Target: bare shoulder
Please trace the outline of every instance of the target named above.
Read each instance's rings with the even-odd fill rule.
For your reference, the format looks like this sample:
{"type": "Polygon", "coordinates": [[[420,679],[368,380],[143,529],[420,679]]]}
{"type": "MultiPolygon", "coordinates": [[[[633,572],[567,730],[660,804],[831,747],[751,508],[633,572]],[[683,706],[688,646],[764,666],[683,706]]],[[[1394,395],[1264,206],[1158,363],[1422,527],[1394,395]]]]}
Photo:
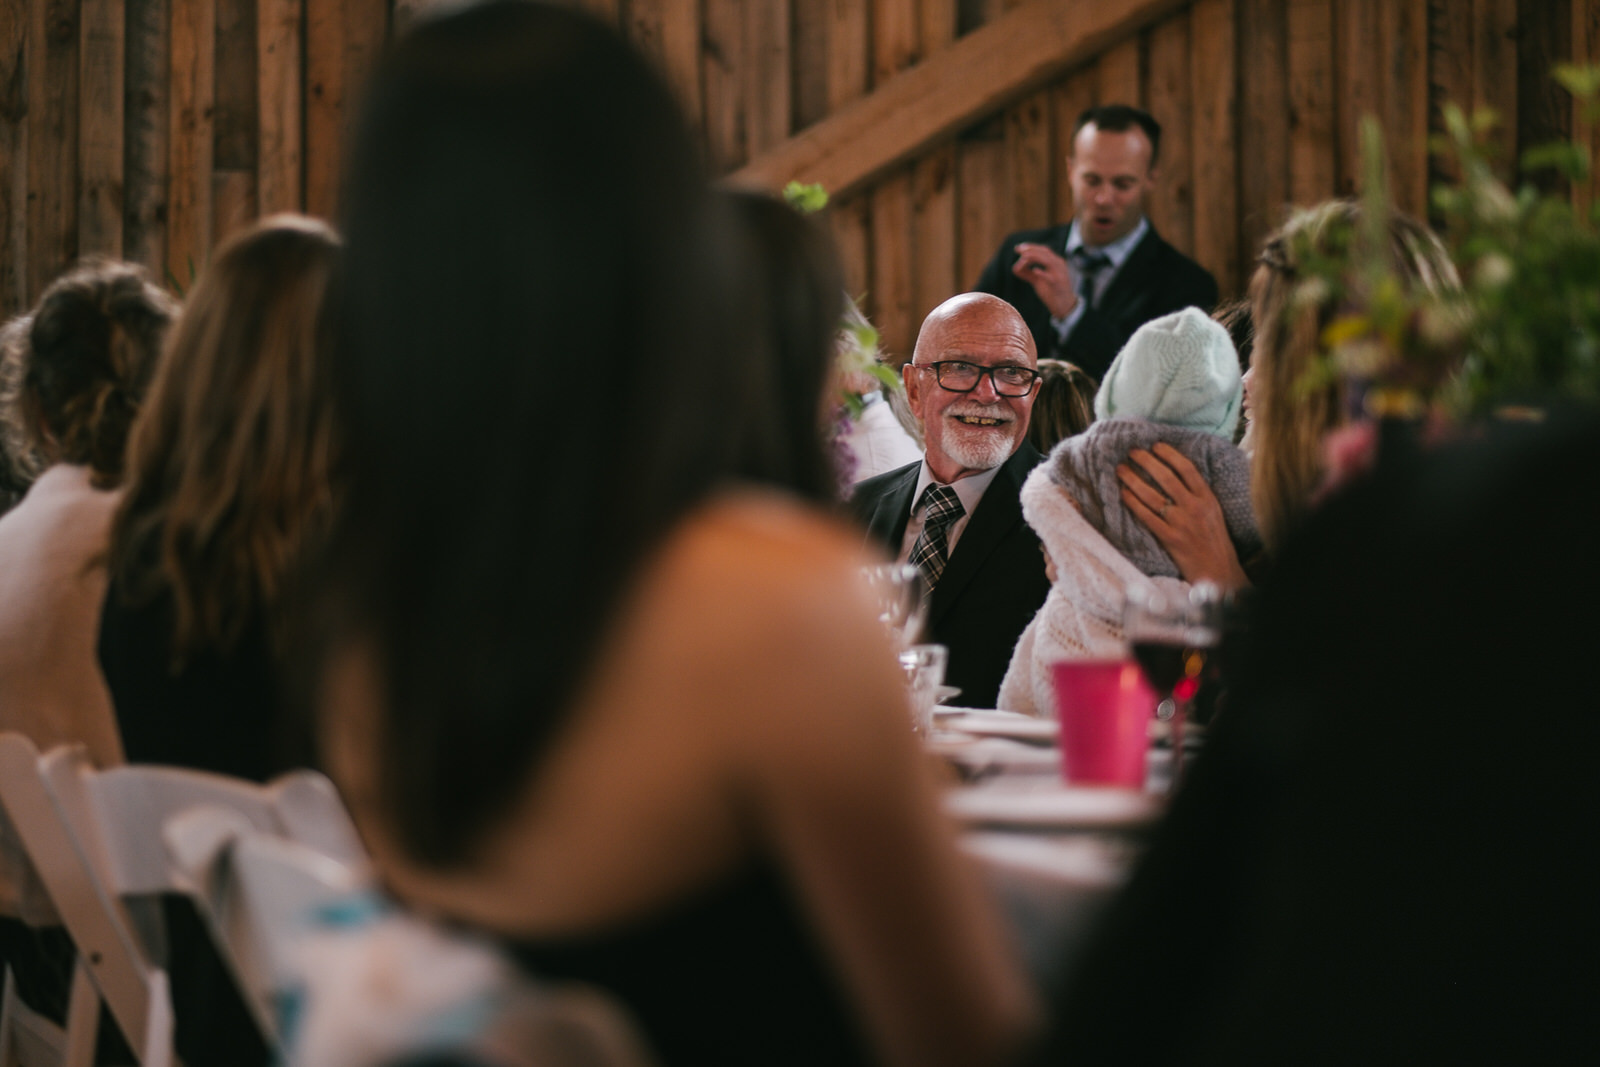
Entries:
{"type": "Polygon", "coordinates": [[[896,692],[893,654],[859,574],[869,560],[860,533],[844,522],[777,495],[742,493],[716,499],[683,523],[641,584],[638,618],[655,651],[706,673],[697,686],[703,693],[740,693],[734,702],[709,701],[705,711],[715,714],[717,704],[748,711],[758,701],[768,722],[783,719],[787,710],[803,715],[801,704],[853,702],[896,692]]]}
{"type": "Polygon", "coordinates": [[[855,576],[870,559],[862,545],[863,536],[844,521],[777,494],[746,491],[717,498],[688,519],[665,547],[651,578],[692,596],[702,614],[725,610],[737,613],[754,604],[783,605],[788,613],[811,608],[837,614],[843,608],[841,600],[860,590],[855,576]]]}

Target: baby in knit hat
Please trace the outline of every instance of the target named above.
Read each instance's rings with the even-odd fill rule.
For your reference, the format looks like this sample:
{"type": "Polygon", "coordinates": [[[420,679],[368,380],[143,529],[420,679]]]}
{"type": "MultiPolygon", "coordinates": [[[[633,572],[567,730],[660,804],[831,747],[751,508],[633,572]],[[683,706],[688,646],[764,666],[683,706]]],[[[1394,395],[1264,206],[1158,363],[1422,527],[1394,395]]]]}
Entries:
{"type": "Polygon", "coordinates": [[[1053,711],[1050,665],[1063,658],[1121,658],[1127,652],[1120,619],[1126,591],[1135,584],[1152,584],[1182,594],[1188,590],[1176,565],[1154,536],[1124,505],[1116,469],[1132,451],[1166,441],[1190,459],[1218,497],[1231,539],[1242,560],[1257,554],[1263,546],[1250,503],[1248,458],[1231,442],[1242,404],[1242,381],[1236,352],[1227,331],[1196,308],[1189,308],[1146,323],[1133,335],[1108,369],[1095,400],[1096,421],[1082,434],[1063,440],[1028,478],[1022,493],[1023,514],[1040,537],[1056,577],[1047,600],[1021,637],[999,694],[999,707],[1045,716],[1053,711]]]}

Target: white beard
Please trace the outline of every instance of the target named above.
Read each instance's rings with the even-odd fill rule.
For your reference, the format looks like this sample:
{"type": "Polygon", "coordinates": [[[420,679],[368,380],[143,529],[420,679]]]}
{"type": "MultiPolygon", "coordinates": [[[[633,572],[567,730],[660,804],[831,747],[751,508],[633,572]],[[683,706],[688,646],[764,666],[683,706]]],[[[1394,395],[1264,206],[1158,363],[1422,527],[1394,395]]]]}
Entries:
{"type": "MultiPolygon", "coordinates": [[[[947,428],[942,440],[943,450],[959,466],[973,470],[990,470],[1003,464],[1015,450],[1017,444],[1014,421],[1007,421],[993,427],[973,427],[957,423],[947,428]]],[[[1013,414],[1004,404],[988,405],[973,403],[969,405],[954,405],[945,412],[946,417],[961,416],[1012,420],[1013,414]]]]}

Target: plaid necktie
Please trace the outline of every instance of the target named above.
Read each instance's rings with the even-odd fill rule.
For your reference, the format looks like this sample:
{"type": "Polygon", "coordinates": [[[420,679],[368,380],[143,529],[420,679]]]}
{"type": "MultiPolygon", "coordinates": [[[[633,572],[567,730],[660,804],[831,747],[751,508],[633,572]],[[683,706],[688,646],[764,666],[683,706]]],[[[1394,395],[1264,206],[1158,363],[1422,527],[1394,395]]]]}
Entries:
{"type": "Polygon", "coordinates": [[[1109,257],[1103,252],[1090,250],[1080,246],[1071,253],[1071,258],[1079,276],[1078,295],[1087,308],[1092,308],[1095,302],[1096,280],[1100,273],[1111,265],[1109,257]]]}
{"type": "Polygon", "coordinates": [[[922,574],[926,590],[930,595],[942,575],[948,559],[948,528],[965,514],[964,508],[955,490],[945,485],[929,484],[922,495],[921,504],[925,509],[924,525],[909,554],[909,562],[918,567],[922,574]]]}

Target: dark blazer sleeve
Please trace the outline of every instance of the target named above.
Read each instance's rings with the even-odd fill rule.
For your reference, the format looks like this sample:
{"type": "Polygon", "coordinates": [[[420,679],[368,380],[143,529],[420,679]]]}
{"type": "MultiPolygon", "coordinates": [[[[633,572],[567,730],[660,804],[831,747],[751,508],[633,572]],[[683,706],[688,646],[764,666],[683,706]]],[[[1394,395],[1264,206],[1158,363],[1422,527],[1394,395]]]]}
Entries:
{"type": "Polygon", "coordinates": [[[1018,258],[1015,247],[1020,242],[1045,244],[1054,249],[1063,248],[1067,235],[1067,227],[1058,226],[1039,229],[1024,230],[1008,234],[981,273],[973,291],[989,293],[1000,297],[1015,307],[1022,316],[1034,339],[1038,356],[1043,358],[1055,355],[1057,343],[1049,312],[1032,287],[1011,271],[1018,258]]]}

